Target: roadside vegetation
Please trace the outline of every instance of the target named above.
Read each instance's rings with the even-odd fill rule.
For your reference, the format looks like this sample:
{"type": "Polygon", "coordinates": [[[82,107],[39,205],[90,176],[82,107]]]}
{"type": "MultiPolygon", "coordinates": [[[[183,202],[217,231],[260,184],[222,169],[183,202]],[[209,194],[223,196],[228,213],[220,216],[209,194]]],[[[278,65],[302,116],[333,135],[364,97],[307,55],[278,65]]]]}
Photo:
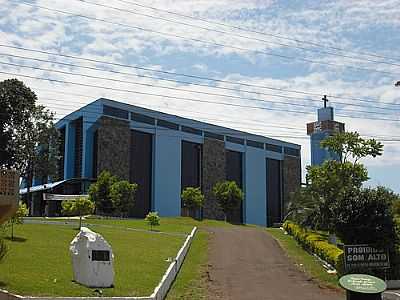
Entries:
{"type": "MultiPolygon", "coordinates": [[[[337,268],[339,276],[345,273],[340,264],[343,260],[341,256],[339,258],[340,249],[335,248],[337,241],[337,237],[345,244],[368,244],[375,247],[388,249],[391,263],[390,278],[399,278],[400,257],[399,246],[399,228],[395,218],[395,208],[399,206],[400,197],[384,187],[370,188],[364,188],[363,184],[369,179],[366,167],[359,161],[364,158],[381,156],[383,149],[383,145],[373,139],[366,140],[360,137],[358,133],[346,132],[334,135],[321,142],[321,146],[336,154],[340,157],[339,161],[332,160],[326,161],[320,166],[307,166],[307,172],[308,185],[293,195],[289,208],[288,219],[297,224],[285,223],[284,227],[304,248],[317,254],[328,261],[337,268]],[[326,233],[334,248],[328,246],[315,239],[315,231],[322,231],[326,233]]],[[[362,270],[364,272],[383,277],[383,271],[375,270],[362,270]]]]}
{"type": "Polygon", "coordinates": [[[276,228],[267,228],[267,232],[271,234],[275,238],[286,253],[289,259],[291,259],[299,269],[306,273],[310,278],[316,281],[321,285],[331,288],[339,288],[337,278],[335,274],[329,274],[318,259],[303,249],[300,245],[291,235],[285,234],[283,230],[276,228]]]}

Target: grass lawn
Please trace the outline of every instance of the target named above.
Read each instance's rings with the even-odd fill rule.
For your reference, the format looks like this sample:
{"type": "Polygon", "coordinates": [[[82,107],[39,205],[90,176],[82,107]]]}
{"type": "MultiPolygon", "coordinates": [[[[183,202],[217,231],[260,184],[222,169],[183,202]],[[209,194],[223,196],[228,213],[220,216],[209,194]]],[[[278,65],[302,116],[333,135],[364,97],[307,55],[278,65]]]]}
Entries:
{"type": "Polygon", "coordinates": [[[290,235],[285,235],[283,231],[279,229],[275,228],[268,228],[267,230],[279,243],[286,252],[289,258],[295,262],[298,267],[315,279],[321,284],[328,287],[333,288],[339,288],[338,283],[337,274],[328,274],[316,258],[308,253],[304,250],[297,243],[290,235]]]}
{"type": "MultiPolygon", "coordinates": [[[[153,228],[158,231],[164,232],[175,233],[182,233],[189,234],[195,225],[200,228],[210,227],[233,226],[230,224],[222,221],[210,220],[206,219],[202,221],[195,220],[191,218],[187,217],[162,217],[161,219],[160,226],[153,228]]],[[[102,219],[94,217],[89,217],[82,221],[84,224],[121,226],[122,227],[141,229],[145,230],[149,230],[150,228],[143,219],[102,219]]],[[[74,220],[62,218],[34,218],[38,220],[58,221],[79,222],[79,220],[74,220]]]]}
{"type": "MultiPolygon", "coordinates": [[[[16,242],[7,241],[10,250],[4,262],[0,264],[0,287],[9,291],[24,295],[43,296],[93,296],[93,290],[72,282],[72,268],[69,250],[69,244],[78,231],[71,226],[34,224],[23,224],[15,227],[15,233],[18,238],[16,242]]],[[[113,247],[115,258],[115,288],[103,289],[103,296],[149,296],[158,284],[169,264],[165,260],[169,257],[175,257],[184,240],[185,236],[160,234],[137,231],[131,231],[120,228],[112,228],[95,226],[94,230],[102,235],[113,247]]],[[[188,232],[190,225],[173,225],[162,219],[166,226],[184,228],[188,232]]]]}
{"type": "Polygon", "coordinates": [[[196,234],[188,254],[175,281],[168,294],[166,299],[171,300],[186,299],[197,300],[206,299],[206,289],[204,276],[207,268],[208,252],[208,240],[209,236],[207,231],[200,229],[196,234]]]}

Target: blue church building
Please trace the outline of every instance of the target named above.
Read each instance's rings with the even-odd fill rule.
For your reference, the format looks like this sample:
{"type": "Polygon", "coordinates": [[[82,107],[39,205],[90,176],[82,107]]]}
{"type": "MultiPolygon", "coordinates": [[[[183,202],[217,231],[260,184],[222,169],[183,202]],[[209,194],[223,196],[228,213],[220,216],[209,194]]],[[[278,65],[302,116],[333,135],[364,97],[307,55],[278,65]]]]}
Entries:
{"type": "Polygon", "coordinates": [[[338,154],[327,150],[320,145],[321,141],[322,141],[328,137],[340,132],[345,132],[345,124],[338,122],[334,120],[334,111],[333,107],[327,107],[326,103],[327,101],[326,97],[324,97],[325,103],[323,108],[318,109],[318,119],[316,122],[308,123],[307,126],[307,133],[310,137],[311,151],[311,165],[321,165],[324,161],[329,160],[341,160],[338,154]]]}
{"type": "MultiPolygon", "coordinates": [[[[65,194],[86,193],[90,183],[96,180],[101,171],[107,170],[118,177],[138,184],[134,208],[129,215],[133,217],[143,217],[150,211],[156,211],[162,216],[179,216],[183,214],[180,192],[187,186],[200,187],[206,199],[202,211],[203,218],[223,219],[223,215],[212,193],[213,186],[219,181],[234,180],[244,191],[245,199],[229,217],[230,221],[237,223],[245,223],[269,226],[282,221],[290,195],[301,186],[301,168],[300,145],[181,117],[107,99],[101,98],[64,117],[56,125],[61,134],[60,145],[61,158],[59,164],[59,173],[57,182],[38,185],[32,191],[65,194]]],[[[43,214],[47,205],[52,205],[40,199],[35,214],[43,214]]]]}

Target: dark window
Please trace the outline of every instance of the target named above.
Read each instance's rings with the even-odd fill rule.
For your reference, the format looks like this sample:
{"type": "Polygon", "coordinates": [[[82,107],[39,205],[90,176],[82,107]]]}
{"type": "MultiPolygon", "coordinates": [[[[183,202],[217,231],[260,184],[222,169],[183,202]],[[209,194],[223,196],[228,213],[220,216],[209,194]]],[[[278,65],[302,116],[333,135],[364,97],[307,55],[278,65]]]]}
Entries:
{"type": "Polygon", "coordinates": [[[103,113],[106,115],[120,118],[124,119],[128,119],[128,111],[121,109],[105,105],[103,107],[103,113]]]}
{"type": "Polygon", "coordinates": [[[92,250],[92,261],[110,261],[110,251],[106,250],[92,250]]]}
{"type": "Polygon", "coordinates": [[[259,142],[250,140],[247,140],[247,145],[253,147],[257,148],[264,149],[264,143],[259,142]]]}
{"type": "Polygon", "coordinates": [[[202,135],[202,131],[191,127],[186,126],[182,126],[182,131],[185,132],[198,135],[202,135]]]}
{"type": "Polygon", "coordinates": [[[224,141],[224,136],[222,135],[217,134],[210,132],[205,131],[205,137],[206,137],[218,140],[224,141]]]}
{"type": "Polygon", "coordinates": [[[93,174],[93,178],[97,178],[97,174],[98,154],[98,131],[97,129],[94,133],[93,138],[93,166],[92,164],[93,169],[92,170],[93,174]]]}
{"type": "Polygon", "coordinates": [[[130,159],[130,182],[138,184],[138,188],[135,194],[135,202],[132,211],[128,212],[130,217],[144,218],[151,209],[152,181],[152,169],[153,147],[153,135],[139,131],[131,130],[130,159]]]}
{"type": "Polygon", "coordinates": [[[272,144],[266,144],[266,150],[279,153],[282,153],[282,146],[280,146],[272,144]]]}
{"type": "Polygon", "coordinates": [[[74,162],[74,178],[79,178],[83,176],[81,176],[82,170],[83,140],[83,119],[82,117],[74,121],[75,131],[75,141],[74,162]]]}
{"type": "Polygon", "coordinates": [[[64,174],[65,154],[65,137],[66,131],[65,127],[59,130],[59,153],[60,157],[57,164],[57,175],[58,179],[56,180],[63,180],[64,178],[64,174]]]}
{"type": "Polygon", "coordinates": [[[181,188],[182,190],[187,187],[201,187],[201,156],[202,148],[200,144],[188,142],[186,141],[182,141],[181,160],[181,188]]]}
{"type": "MultiPolygon", "coordinates": [[[[242,189],[243,183],[242,173],[243,159],[243,154],[240,152],[228,150],[226,152],[226,167],[225,165],[226,173],[226,179],[230,181],[235,181],[238,186],[242,189]]],[[[230,211],[227,215],[227,221],[234,223],[239,223],[237,224],[243,223],[243,203],[242,201],[232,209],[230,211]]]]}
{"type": "Polygon", "coordinates": [[[230,142],[238,144],[244,145],[244,139],[239,138],[235,137],[227,136],[226,139],[229,143],[230,142]]]}
{"type": "Polygon", "coordinates": [[[134,121],[148,124],[153,125],[155,125],[155,119],[152,117],[151,117],[137,113],[132,112],[131,115],[131,119],[134,121]]]}
{"type": "Polygon", "coordinates": [[[300,150],[298,149],[291,148],[285,147],[284,149],[284,153],[287,155],[299,157],[300,155],[300,150]]]}
{"type": "Polygon", "coordinates": [[[282,180],[281,162],[278,160],[270,159],[266,159],[266,177],[267,181],[266,185],[267,189],[266,193],[267,195],[267,226],[272,226],[276,223],[280,223],[282,220],[282,189],[281,184],[282,180]]]}
{"type": "Polygon", "coordinates": [[[158,126],[174,130],[179,130],[179,125],[175,123],[164,120],[158,120],[157,123],[158,126]]]}

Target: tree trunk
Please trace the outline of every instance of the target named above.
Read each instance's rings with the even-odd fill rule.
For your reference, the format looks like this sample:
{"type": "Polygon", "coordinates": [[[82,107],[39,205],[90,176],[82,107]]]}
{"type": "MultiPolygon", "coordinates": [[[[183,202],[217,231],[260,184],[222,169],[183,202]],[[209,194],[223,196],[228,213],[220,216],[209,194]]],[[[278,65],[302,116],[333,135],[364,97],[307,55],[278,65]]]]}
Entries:
{"type": "Polygon", "coordinates": [[[11,240],[14,240],[14,232],[13,228],[14,226],[14,222],[11,221],[11,240]]]}
{"type": "Polygon", "coordinates": [[[33,212],[34,206],[32,202],[32,196],[30,192],[30,187],[31,189],[33,177],[31,171],[28,171],[27,180],[27,203],[29,210],[29,215],[32,216],[34,215],[34,210],[33,212]]]}

